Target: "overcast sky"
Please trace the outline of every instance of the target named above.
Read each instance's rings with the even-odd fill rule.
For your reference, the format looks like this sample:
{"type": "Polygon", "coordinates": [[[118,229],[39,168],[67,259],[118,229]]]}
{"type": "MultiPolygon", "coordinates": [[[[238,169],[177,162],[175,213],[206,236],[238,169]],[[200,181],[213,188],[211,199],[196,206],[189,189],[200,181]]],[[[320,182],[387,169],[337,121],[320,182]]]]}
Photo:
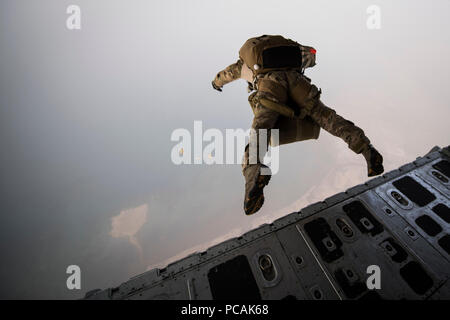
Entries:
{"type": "Polygon", "coordinates": [[[0,6],[0,260],[1,298],[74,299],[93,289],[115,286],[153,266],[159,266],[265,223],[366,180],[365,160],[348,150],[345,143],[323,131],[318,140],[282,146],[280,150],[280,169],[265,190],[266,203],[259,213],[248,218],[243,212],[244,182],[240,165],[173,165],[170,156],[174,143],[169,138],[176,128],[193,129],[194,120],[202,120],[204,129],[249,128],[253,117],[247,101],[246,83],[241,80],[226,86],[221,94],[211,89],[211,81],[216,73],[237,60],[239,48],[247,38],[264,34],[280,34],[317,49],[317,65],[306,73],[322,91],[323,102],[361,127],[385,157],[385,170],[391,170],[424,154],[436,145],[449,145],[450,55],[450,1],[332,1],[198,1],[76,0],[32,1],[2,0],[0,6]],[[73,264],[81,266],[82,290],[69,291],[66,286],[66,267],[73,264]],[[67,7],[72,4],[81,7],[81,30],[66,29],[67,7]],[[369,30],[366,25],[368,7],[374,4],[381,8],[381,30],[369,30]]]}

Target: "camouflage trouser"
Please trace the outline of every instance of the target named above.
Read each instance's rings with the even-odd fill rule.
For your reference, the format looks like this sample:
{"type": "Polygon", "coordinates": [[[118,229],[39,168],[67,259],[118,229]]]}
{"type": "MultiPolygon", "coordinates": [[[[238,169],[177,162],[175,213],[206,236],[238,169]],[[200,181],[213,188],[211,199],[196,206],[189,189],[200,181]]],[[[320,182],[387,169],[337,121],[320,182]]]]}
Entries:
{"type": "Polygon", "coordinates": [[[344,140],[348,145],[351,150],[358,154],[362,152],[370,144],[370,140],[365,135],[364,131],[360,128],[354,125],[354,123],[345,119],[339,115],[332,109],[326,106],[319,100],[318,101],[317,105],[307,113],[319,126],[331,134],[344,140]]]}
{"type": "MultiPolygon", "coordinates": [[[[337,114],[334,110],[324,105],[320,99],[320,91],[303,76],[298,71],[278,71],[265,74],[258,83],[258,91],[249,100],[254,113],[254,117],[252,127],[258,134],[258,129],[274,129],[281,114],[275,111],[270,110],[262,106],[258,103],[258,98],[263,97],[284,104],[294,104],[299,107],[299,116],[304,117],[308,116],[322,128],[331,134],[342,139],[347,143],[349,148],[356,153],[360,153],[370,144],[370,140],[366,137],[363,130],[337,114]]],[[[255,171],[259,170],[261,163],[249,164],[249,146],[247,145],[242,165],[243,173],[246,178],[255,176],[255,171]]],[[[284,128],[279,128],[281,132],[284,128]]]]}
{"type": "Polygon", "coordinates": [[[260,134],[259,129],[266,129],[267,131],[266,152],[268,147],[270,138],[270,129],[274,129],[280,114],[264,107],[259,104],[253,104],[250,100],[254,114],[254,118],[252,124],[252,128],[256,134],[250,136],[250,139],[255,139],[255,144],[257,147],[255,153],[257,163],[255,165],[254,161],[250,161],[250,144],[246,145],[242,167],[243,173],[246,180],[258,177],[260,166],[261,168],[260,157],[257,156],[260,155],[259,134],[260,134]]]}

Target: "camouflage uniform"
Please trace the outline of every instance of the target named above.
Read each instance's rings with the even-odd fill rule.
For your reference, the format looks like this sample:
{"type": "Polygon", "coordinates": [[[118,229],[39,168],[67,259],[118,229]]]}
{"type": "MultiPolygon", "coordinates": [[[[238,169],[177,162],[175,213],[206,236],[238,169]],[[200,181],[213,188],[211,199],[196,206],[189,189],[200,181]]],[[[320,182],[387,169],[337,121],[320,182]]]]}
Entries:
{"type": "MultiPolygon", "coordinates": [[[[317,139],[319,135],[319,127],[333,135],[342,138],[351,150],[358,154],[362,153],[366,158],[372,156],[367,152],[371,147],[369,139],[365,136],[364,131],[339,115],[332,109],[323,104],[320,98],[321,91],[298,69],[288,70],[277,70],[259,74],[254,78],[251,70],[240,58],[238,61],[218,73],[213,81],[213,87],[220,91],[224,85],[237,79],[244,79],[248,82],[250,90],[257,90],[249,96],[249,102],[252,108],[254,115],[252,126],[258,135],[259,129],[279,129],[280,144],[311,139],[317,139]],[[263,98],[273,102],[291,107],[296,114],[294,118],[288,118],[278,112],[268,108],[261,102],[263,98]],[[306,126],[312,127],[308,132],[292,137],[292,128],[300,129],[306,126]]],[[[262,189],[268,182],[271,177],[261,178],[260,170],[263,163],[249,164],[249,145],[247,145],[242,165],[243,172],[246,182],[246,191],[249,183],[260,183],[262,189]]],[[[313,49],[315,55],[315,49],[301,45],[303,59],[302,69],[316,65],[314,60],[308,59],[308,55],[303,55],[303,53],[313,49]]],[[[257,134],[254,138],[259,141],[257,134]]],[[[268,141],[270,134],[268,132],[268,141]]]]}
{"type": "MultiPolygon", "coordinates": [[[[258,102],[259,98],[264,97],[270,100],[284,104],[290,104],[294,103],[300,107],[300,118],[309,117],[322,128],[331,134],[344,140],[352,151],[359,154],[370,144],[370,141],[365,135],[363,130],[339,115],[332,109],[323,104],[320,98],[320,92],[315,85],[311,84],[306,77],[296,70],[291,71],[275,71],[262,75],[256,82],[256,86],[259,90],[249,96],[249,102],[253,110],[254,116],[252,127],[258,133],[258,129],[268,129],[279,128],[281,137],[284,133],[283,127],[277,127],[277,122],[282,115],[275,111],[266,108],[258,102]]],[[[242,61],[238,61],[217,74],[214,82],[219,88],[230,82],[241,78],[242,61]]],[[[243,171],[248,165],[248,147],[247,145],[243,166],[243,171]]]]}

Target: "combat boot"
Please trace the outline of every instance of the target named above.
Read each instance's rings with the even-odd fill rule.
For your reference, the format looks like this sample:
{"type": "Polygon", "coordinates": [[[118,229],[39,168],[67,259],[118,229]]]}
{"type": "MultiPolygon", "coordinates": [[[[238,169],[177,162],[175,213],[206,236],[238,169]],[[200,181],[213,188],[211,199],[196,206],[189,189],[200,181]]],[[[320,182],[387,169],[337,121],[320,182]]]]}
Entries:
{"type": "Polygon", "coordinates": [[[269,168],[264,165],[249,165],[244,172],[245,180],[246,178],[245,191],[244,210],[247,215],[251,215],[257,212],[262,206],[264,202],[264,198],[263,189],[269,182],[271,175],[261,175],[260,173],[261,167],[269,168]]]}
{"type": "Polygon", "coordinates": [[[367,164],[368,172],[368,176],[370,177],[378,175],[384,172],[383,164],[383,158],[381,154],[370,144],[362,153],[362,154],[366,160],[367,164]]]}

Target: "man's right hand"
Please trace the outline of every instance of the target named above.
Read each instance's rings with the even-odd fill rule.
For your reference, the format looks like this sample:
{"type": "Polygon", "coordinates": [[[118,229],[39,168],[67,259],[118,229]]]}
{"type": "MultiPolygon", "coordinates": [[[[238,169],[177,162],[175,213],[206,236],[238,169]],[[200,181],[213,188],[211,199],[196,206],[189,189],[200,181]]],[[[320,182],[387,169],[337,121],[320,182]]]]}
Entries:
{"type": "Polygon", "coordinates": [[[213,79],[212,84],[213,89],[218,90],[216,91],[222,92],[222,88],[216,85],[214,81],[213,79]]]}

